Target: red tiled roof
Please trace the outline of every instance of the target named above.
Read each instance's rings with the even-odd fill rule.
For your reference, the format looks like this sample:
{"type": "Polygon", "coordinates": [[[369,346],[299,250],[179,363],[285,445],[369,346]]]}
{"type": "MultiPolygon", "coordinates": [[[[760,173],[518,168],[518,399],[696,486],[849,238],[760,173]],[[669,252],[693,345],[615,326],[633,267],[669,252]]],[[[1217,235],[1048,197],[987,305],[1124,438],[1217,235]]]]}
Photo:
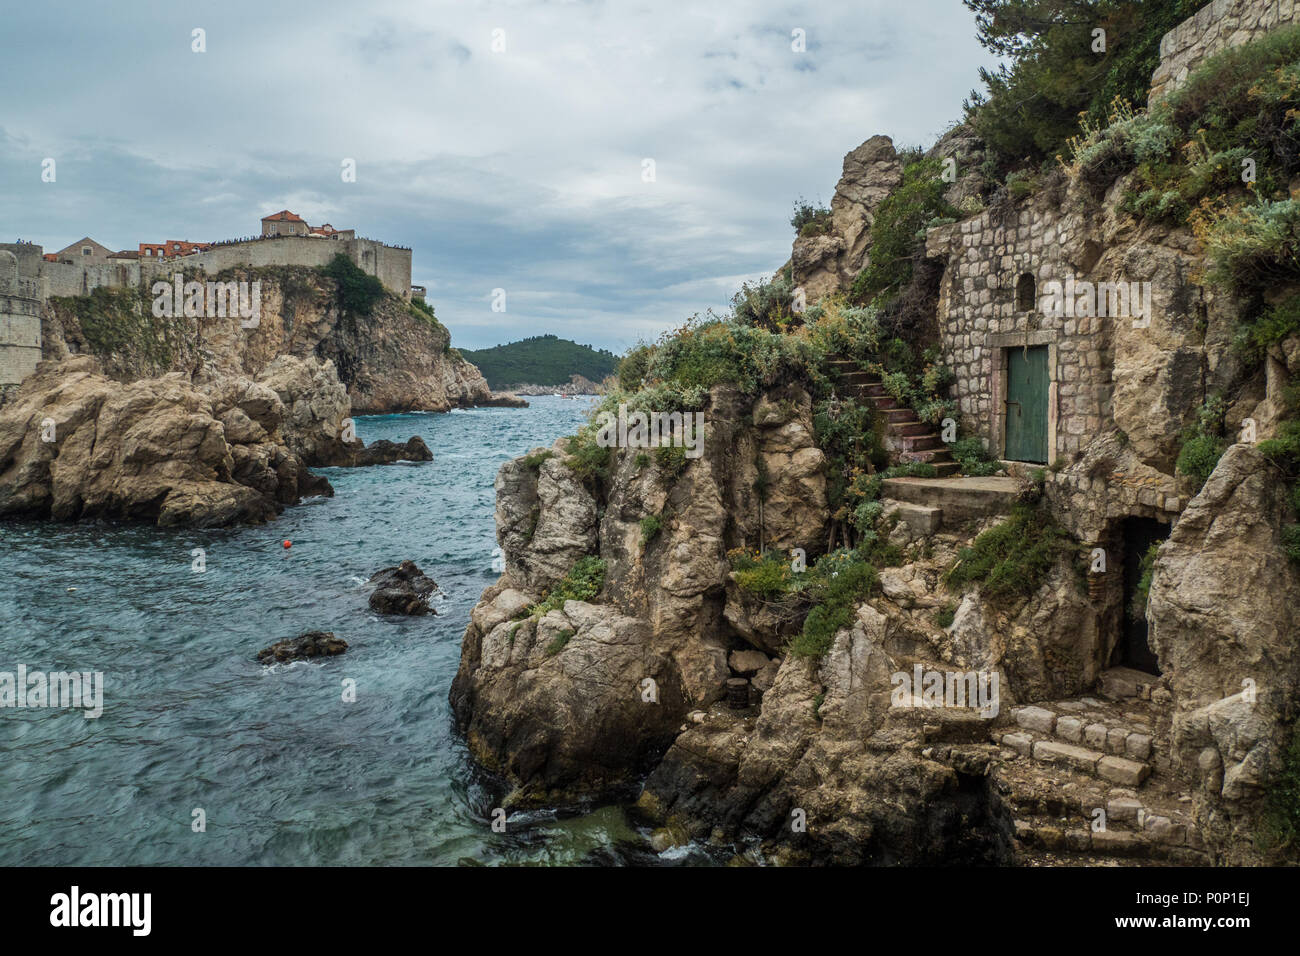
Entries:
{"type": "Polygon", "coordinates": [[[286,209],[276,213],[263,217],[261,222],[272,221],[305,222],[302,218],[286,209]]]}

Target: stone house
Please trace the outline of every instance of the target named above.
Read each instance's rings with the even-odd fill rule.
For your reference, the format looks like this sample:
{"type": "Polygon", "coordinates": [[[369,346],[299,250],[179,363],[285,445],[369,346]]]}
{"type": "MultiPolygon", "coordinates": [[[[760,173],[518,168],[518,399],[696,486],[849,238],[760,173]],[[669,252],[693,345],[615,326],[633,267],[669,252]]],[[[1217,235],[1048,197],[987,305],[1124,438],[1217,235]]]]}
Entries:
{"type": "Polygon", "coordinates": [[[87,236],[83,238],[56,252],[55,261],[66,264],[79,265],[104,265],[115,252],[87,236]]]}

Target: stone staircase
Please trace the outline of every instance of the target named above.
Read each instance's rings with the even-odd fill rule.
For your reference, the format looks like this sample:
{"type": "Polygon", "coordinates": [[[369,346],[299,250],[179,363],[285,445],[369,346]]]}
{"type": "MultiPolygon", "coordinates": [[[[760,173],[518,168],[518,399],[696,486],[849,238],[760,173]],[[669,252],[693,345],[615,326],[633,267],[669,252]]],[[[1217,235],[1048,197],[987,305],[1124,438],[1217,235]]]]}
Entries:
{"type": "Polygon", "coordinates": [[[1078,865],[1162,863],[1208,864],[1192,814],[1192,799],[1169,774],[1167,757],[1157,751],[1159,711],[1149,702],[1133,699],[1109,701],[1085,697],[1012,709],[1014,727],[992,733],[1000,748],[1001,763],[997,772],[997,785],[1012,813],[1023,861],[1029,865],[1078,865]]]}
{"type": "Polygon", "coordinates": [[[870,402],[884,420],[886,428],[886,446],[898,463],[923,462],[932,465],[940,478],[955,475],[961,470],[959,464],[953,460],[949,449],[931,425],[921,421],[912,409],[901,406],[894,397],[887,393],[880,379],[862,369],[856,361],[842,357],[832,357],[828,363],[836,374],[837,392],[843,397],[852,399],[860,403],[870,402]]]}

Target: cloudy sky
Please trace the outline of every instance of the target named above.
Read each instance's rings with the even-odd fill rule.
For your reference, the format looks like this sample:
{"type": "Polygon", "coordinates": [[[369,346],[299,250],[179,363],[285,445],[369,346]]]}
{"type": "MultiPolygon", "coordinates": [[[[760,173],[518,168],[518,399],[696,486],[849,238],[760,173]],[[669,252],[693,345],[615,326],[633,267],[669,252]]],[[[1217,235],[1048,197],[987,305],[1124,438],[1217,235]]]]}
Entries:
{"type": "Polygon", "coordinates": [[[789,256],[791,205],[800,196],[829,204],[845,153],[878,132],[902,145],[929,145],[954,118],[988,56],[975,42],[973,19],[958,0],[821,0],[813,5],[764,0],[689,2],[445,2],[220,0],[216,3],[28,3],[7,5],[0,47],[6,106],[0,114],[0,235],[59,249],[87,234],[113,249],[169,239],[210,240],[257,233],[261,216],[279,209],[414,249],[413,281],[423,284],[457,346],[476,348],[548,332],[619,352],[709,307],[720,311],[743,280],[769,274],[789,256]],[[57,182],[41,182],[41,162],[55,157],[57,182]],[[506,313],[490,310],[494,288],[506,289],[506,313]],[[356,183],[342,181],[343,159],[356,160],[356,183]],[[205,30],[206,52],[192,52],[195,28],[205,30]],[[795,29],[805,31],[806,52],[791,49],[795,29]],[[654,160],[654,182],[644,181],[645,160],[654,160]]]}

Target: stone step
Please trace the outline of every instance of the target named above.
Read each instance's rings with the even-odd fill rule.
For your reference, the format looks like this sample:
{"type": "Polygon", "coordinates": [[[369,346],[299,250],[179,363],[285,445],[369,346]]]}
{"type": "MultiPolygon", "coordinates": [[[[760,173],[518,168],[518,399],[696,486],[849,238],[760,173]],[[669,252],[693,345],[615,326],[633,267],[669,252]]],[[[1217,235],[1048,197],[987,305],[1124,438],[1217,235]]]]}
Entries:
{"type": "MultiPolygon", "coordinates": [[[[896,500],[940,508],[949,526],[971,519],[1009,513],[1019,495],[1019,486],[1014,479],[1007,477],[941,477],[937,478],[898,478],[884,479],[881,493],[896,500]]],[[[955,475],[960,469],[959,463],[951,462],[935,466],[943,475],[955,475]]]]}
{"type": "MultiPolygon", "coordinates": [[[[1149,856],[1156,858],[1199,853],[1204,848],[1192,814],[1191,795],[1165,789],[1158,780],[1143,790],[1116,786],[1063,764],[1038,762],[1007,746],[1005,741],[993,779],[995,788],[1014,818],[1025,822],[1031,832],[1025,834],[1025,845],[1047,850],[1149,856]],[[1075,834],[1068,842],[1063,842],[1066,833],[1075,834]]],[[[1182,862],[1199,862],[1195,856],[1182,862]]]]}
{"type": "Polygon", "coordinates": [[[938,448],[901,451],[898,455],[899,462],[912,462],[937,464],[952,461],[951,455],[946,446],[938,448]]]}
{"type": "Polygon", "coordinates": [[[897,515],[902,523],[916,534],[929,535],[938,531],[942,521],[942,513],[940,509],[882,498],[883,516],[897,515]]]}
{"type": "MultiPolygon", "coordinates": [[[[892,396],[868,396],[873,405],[880,411],[885,411],[903,408],[892,396]]],[[[914,418],[916,414],[907,408],[910,413],[909,417],[914,418]]]]}
{"type": "Polygon", "coordinates": [[[928,433],[899,436],[901,444],[904,450],[911,451],[942,449],[947,451],[947,447],[937,434],[930,432],[928,433]]]}
{"type": "Polygon", "coordinates": [[[889,431],[893,434],[901,437],[933,434],[933,427],[927,423],[919,421],[908,421],[904,422],[889,423],[889,431]]]}
{"type": "Polygon", "coordinates": [[[901,422],[908,422],[916,420],[916,414],[913,410],[906,408],[894,408],[883,411],[886,422],[891,424],[901,422]]]}
{"type": "Polygon", "coordinates": [[[1030,849],[1102,858],[1093,864],[1105,862],[1105,858],[1117,857],[1126,860],[1165,860],[1180,865],[1208,865],[1210,859],[1203,851],[1180,844],[1171,844],[1152,838],[1149,834],[1118,829],[1111,827],[1095,831],[1088,827],[1063,827],[1049,819],[1031,818],[1014,818],[1015,838],[1022,851],[1030,849]]]}
{"type": "Polygon", "coordinates": [[[1002,738],[1002,743],[1024,756],[1043,763],[1061,764],[1072,769],[1092,775],[1124,787],[1138,787],[1151,775],[1151,766],[1144,762],[1102,753],[1085,747],[1050,739],[1035,740],[1027,733],[1009,733],[1002,738]]]}
{"type": "Polygon", "coordinates": [[[1012,709],[1012,718],[1021,729],[1045,736],[1054,736],[1068,743],[1081,744],[1093,749],[1139,761],[1149,761],[1154,751],[1151,728],[1135,728],[1112,721],[1094,720],[1083,713],[1076,715],[1068,712],[1061,714],[1045,706],[1031,705],[1012,709]]]}
{"type": "Polygon", "coordinates": [[[960,468],[960,463],[953,461],[937,462],[933,463],[936,473],[936,478],[945,478],[959,476],[960,468]]]}

